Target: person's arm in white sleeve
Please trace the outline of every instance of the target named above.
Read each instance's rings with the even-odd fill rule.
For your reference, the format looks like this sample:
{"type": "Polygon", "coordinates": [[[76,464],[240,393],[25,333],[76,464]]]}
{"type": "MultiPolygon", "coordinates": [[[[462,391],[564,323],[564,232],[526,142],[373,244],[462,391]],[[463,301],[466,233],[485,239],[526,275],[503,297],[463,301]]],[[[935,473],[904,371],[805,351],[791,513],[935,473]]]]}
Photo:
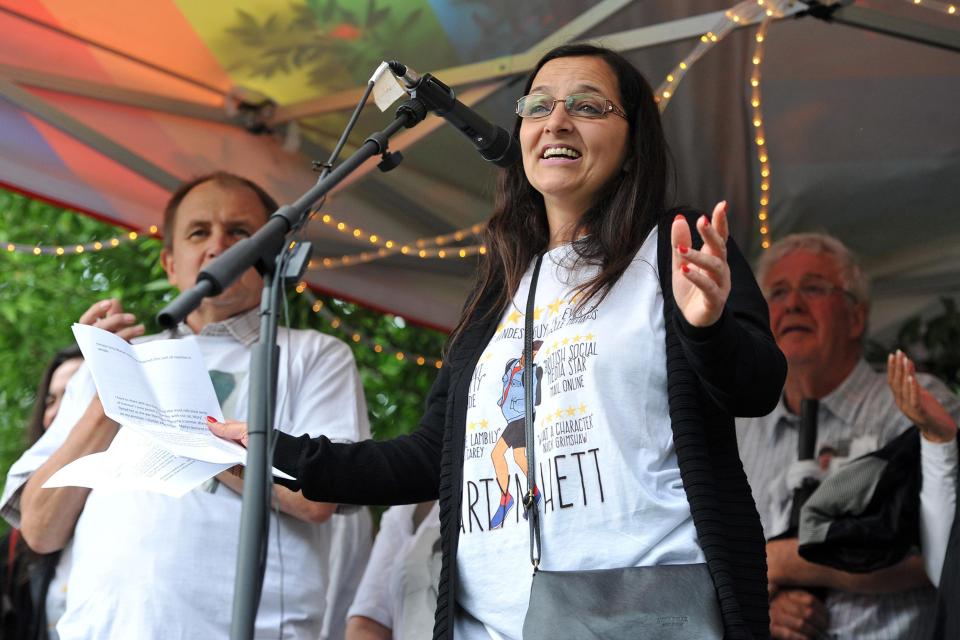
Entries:
{"type": "Polygon", "coordinates": [[[921,437],[921,454],[922,486],[920,494],[920,507],[921,513],[920,524],[921,546],[927,575],[934,585],[938,586],[942,570],[951,528],[957,506],[958,448],[956,440],[945,443],[935,443],[921,437]]]}
{"type": "Polygon", "coordinates": [[[92,387],[77,390],[77,394],[70,394],[70,384],[60,412],[45,436],[55,437],[60,429],[70,430],[62,443],[28,478],[20,496],[21,529],[24,539],[33,550],[39,553],[50,553],[62,549],[72,536],[75,525],[85,505],[90,489],[81,487],[59,487],[46,489],[41,486],[58,470],[81,457],[106,450],[120,427],[105,415],[99,399],[92,392],[92,387]],[[83,412],[77,420],[76,413],[78,405],[83,412]],[[92,398],[84,405],[85,398],[92,398]],[[72,406],[64,406],[69,401],[72,406]]]}
{"type": "Polygon", "coordinates": [[[403,563],[402,550],[413,532],[412,518],[416,505],[393,506],[384,513],[371,555],[353,603],[348,613],[348,623],[346,640],[365,640],[369,638],[392,637],[395,604],[390,588],[393,572],[403,563]],[[378,636],[383,630],[387,635],[378,636]]]}
{"type": "Polygon", "coordinates": [[[957,417],[960,412],[960,400],[938,380],[925,375],[923,385],[919,382],[914,363],[900,350],[888,356],[888,382],[898,407],[921,431],[921,469],[922,475],[920,533],[925,570],[931,582],[938,586],[943,564],[948,540],[956,508],[957,474],[957,417]]]}

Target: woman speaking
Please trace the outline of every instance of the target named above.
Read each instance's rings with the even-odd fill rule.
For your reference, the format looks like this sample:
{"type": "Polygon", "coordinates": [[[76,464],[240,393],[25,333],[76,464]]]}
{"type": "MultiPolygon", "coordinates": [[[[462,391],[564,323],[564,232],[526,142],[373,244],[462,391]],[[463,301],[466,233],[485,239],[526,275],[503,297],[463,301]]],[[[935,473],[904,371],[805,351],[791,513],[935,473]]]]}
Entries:
{"type": "MultiPolygon", "coordinates": [[[[653,94],[642,75],[616,52],[588,45],[567,45],[552,50],[537,63],[517,104],[516,134],[522,147],[522,162],[503,171],[485,239],[487,251],[416,432],[390,441],[349,444],[277,434],[274,464],[298,479],[291,486],[315,501],[400,505],[439,498],[443,557],[435,638],[590,637],[695,637],[758,638],[768,636],[764,538],[736,447],[733,417],[765,415],[776,405],[787,367],[770,334],[766,306],[746,261],[728,236],[726,203],[717,204],[710,216],[667,207],[668,151],[653,94]],[[540,575],[598,579],[564,605],[551,585],[541,592],[540,575]],[[706,605],[719,630],[712,636],[686,626],[701,614],[677,608],[706,605]],[[588,608],[618,602],[609,613],[592,620],[588,608]],[[647,633],[630,626],[649,622],[659,627],[647,633]],[[618,619],[644,609],[641,622],[618,619]]],[[[245,424],[211,425],[216,434],[243,442],[245,424]]]]}

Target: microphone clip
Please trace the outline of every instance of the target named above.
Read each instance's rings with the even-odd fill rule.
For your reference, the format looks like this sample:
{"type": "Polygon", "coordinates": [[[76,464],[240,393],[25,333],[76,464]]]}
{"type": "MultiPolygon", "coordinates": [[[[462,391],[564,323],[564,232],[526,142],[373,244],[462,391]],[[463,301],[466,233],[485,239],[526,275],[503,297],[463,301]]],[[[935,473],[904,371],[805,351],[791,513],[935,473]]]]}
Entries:
{"type": "Polygon", "coordinates": [[[398,151],[385,151],[382,155],[380,161],[377,166],[380,171],[386,173],[396,168],[402,161],[404,157],[402,153],[398,151]]]}

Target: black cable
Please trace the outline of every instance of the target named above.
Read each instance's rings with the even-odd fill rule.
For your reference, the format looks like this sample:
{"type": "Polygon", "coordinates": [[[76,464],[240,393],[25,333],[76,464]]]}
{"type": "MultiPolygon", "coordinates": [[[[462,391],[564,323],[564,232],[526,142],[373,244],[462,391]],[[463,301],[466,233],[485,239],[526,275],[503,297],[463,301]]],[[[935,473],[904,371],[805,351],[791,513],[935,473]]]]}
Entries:
{"type": "MultiPolygon", "coordinates": [[[[347,124],[327,161],[321,164],[322,168],[318,180],[320,182],[332,171],[333,167],[346,143],[349,136],[355,126],[360,114],[364,107],[374,86],[372,79],[367,85],[347,124]]],[[[295,228],[295,231],[301,230],[309,219],[309,215],[303,217],[295,228]]],[[[326,199],[326,194],[311,209],[316,212],[324,203],[326,199]]]]}

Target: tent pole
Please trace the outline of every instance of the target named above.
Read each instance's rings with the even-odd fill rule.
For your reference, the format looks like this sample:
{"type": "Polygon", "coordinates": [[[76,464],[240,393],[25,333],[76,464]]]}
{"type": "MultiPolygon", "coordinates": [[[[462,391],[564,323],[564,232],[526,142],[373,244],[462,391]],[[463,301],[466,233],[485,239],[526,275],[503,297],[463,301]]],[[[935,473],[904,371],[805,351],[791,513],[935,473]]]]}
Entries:
{"type": "Polygon", "coordinates": [[[8,80],[0,78],[0,98],[4,99],[83,143],[112,160],[126,167],[164,189],[173,192],[182,180],[155,164],[90,127],[8,80]]]}
{"type": "Polygon", "coordinates": [[[853,0],[847,0],[831,5],[827,5],[815,0],[804,2],[809,8],[797,15],[808,15],[828,22],[841,24],[887,35],[955,52],[960,52],[960,32],[905,18],[892,16],[877,10],[853,4],[853,0]]]}

